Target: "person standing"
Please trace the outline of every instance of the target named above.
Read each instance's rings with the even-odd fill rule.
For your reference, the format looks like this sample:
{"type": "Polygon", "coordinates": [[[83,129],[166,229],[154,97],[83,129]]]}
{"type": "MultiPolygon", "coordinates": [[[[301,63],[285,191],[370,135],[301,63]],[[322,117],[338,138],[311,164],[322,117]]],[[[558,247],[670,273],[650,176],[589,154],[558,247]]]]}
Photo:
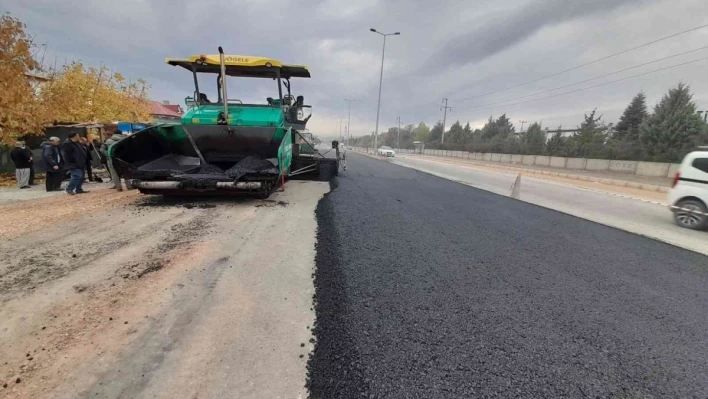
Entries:
{"type": "Polygon", "coordinates": [[[80,137],[77,132],[73,132],[68,135],[68,138],[63,145],[62,149],[64,161],[66,166],[70,171],[71,179],[66,189],[67,194],[71,195],[87,193],[88,191],[82,189],[84,177],[84,171],[86,164],[86,153],[85,149],[80,142],[80,137]]]}
{"type": "Polygon", "coordinates": [[[102,144],[99,151],[102,156],[106,161],[111,177],[111,179],[114,184],[114,188],[119,191],[122,191],[122,186],[120,177],[117,173],[113,165],[112,161],[108,155],[110,147],[116,143],[126,138],[122,133],[121,129],[116,129],[111,137],[102,144]]]}
{"type": "Polygon", "coordinates": [[[22,141],[23,148],[26,152],[28,155],[30,159],[30,168],[29,185],[31,186],[35,185],[35,173],[34,160],[34,156],[31,149],[27,146],[25,141],[22,141]]]}
{"type": "Polygon", "coordinates": [[[22,142],[15,142],[15,148],[12,150],[10,155],[16,169],[16,178],[20,189],[30,188],[29,183],[31,158],[24,149],[22,142]]]}
{"type": "Polygon", "coordinates": [[[42,158],[46,166],[46,190],[47,192],[60,190],[63,177],[63,173],[62,166],[63,160],[59,149],[60,141],[59,137],[51,137],[48,142],[46,141],[41,144],[42,152],[42,158]]]}
{"type": "Polygon", "coordinates": [[[80,142],[85,149],[86,153],[86,176],[89,182],[93,182],[94,181],[92,173],[92,163],[93,159],[90,148],[88,139],[84,137],[80,137],[80,142]]]}

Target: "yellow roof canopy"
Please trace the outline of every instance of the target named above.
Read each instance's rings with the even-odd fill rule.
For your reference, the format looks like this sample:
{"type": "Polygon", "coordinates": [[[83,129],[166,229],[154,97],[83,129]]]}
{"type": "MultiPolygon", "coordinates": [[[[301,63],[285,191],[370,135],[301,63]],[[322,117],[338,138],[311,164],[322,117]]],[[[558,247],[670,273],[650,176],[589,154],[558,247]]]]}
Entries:
{"type": "MultiPolygon", "coordinates": [[[[280,61],[264,57],[233,55],[224,55],[225,60],[226,74],[230,76],[265,77],[276,77],[278,70],[283,78],[296,77],[311,77],[305,65],[283,65],[280,61]]],[[[218,55],[205,55],[193,56],[188,59],[166,59],[165,62],[174,66],[180,66],[191,71],[203,73],[220,73],[220,56],[218,55]]]]}

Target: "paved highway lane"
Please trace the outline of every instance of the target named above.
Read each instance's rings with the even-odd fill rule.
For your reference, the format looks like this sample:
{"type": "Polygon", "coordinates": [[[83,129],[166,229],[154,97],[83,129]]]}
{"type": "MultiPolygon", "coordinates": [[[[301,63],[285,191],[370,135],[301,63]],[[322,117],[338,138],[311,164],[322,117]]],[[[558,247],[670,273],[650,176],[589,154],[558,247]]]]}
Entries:
{"type": "MultiPolygon", "coordinates": [[[[521,200],[564,212],[583,218],[653,238],[708,255],[708,233],[704,231],[694,231],[676,226],[671,213],[664,204],[647,202],[631,198],[627,198],[601,191],[540,179],[522,177],[521,190],[521,200]]],[[[512,183],[516,180],[516,174],[477,169],[469,166],[442,162],[433,159],[410,156],[402,156],[389,161],[397,164],[441,176],[492,192],[509,196],[512,183]]]]}
{"type": "Polygon", "coordinates": [[[315,351],[309,363],[312,398],[355,398],[568,397],[704,397],[708,396],[708,347],[705,333],[708,329],[708,257],[630,233],[360,155],[349,153],[348,170],[338,178],[338,186],[318,204],[315,351]]]}

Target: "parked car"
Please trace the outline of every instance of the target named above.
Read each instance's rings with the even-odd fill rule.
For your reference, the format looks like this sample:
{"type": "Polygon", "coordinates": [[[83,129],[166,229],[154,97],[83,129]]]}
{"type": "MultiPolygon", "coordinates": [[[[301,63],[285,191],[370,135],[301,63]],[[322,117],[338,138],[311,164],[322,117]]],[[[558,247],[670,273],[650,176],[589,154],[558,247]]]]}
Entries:
{"type": "Polygon", "coordinates": [[[394,150],[390,147],[386,146],[383,146],[378,149],[378,155],[388,157],[393,157],[396,155],[395,154],[394,150]]]}
{"type": "Polygon", "coordinates": [[[674,219],[679,226],[696,230],[705,229],[708,224],[708,149],[692,152],[685,156],[675,176],[668,194],[668,202],[674,214],[674,219]]]}

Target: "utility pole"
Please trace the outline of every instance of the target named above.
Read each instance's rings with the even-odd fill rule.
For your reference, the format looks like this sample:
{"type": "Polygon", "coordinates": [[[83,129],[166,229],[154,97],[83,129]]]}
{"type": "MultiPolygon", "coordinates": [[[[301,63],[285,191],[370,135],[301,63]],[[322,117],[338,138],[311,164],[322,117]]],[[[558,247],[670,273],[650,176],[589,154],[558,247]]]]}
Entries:
{"type": "Polygon", "coordinates": [[[445,111],[444,112],[444,117],[443,121],[442,130],[441,144],[444,143],[445,128],[446,122],[446,115],[449,108],[450,112],[453,109],[450,107],[448,107],[448,100],[447,98],[443,98],[443,104],[440,109],[445,111]]]}
{"type": "Polygon", "coordinates": [[[397,118],[397,126],[398,130],[397,131],[397,135],[396,148],[399,149],[400,149],[399,141],[400,137],[400,128],[401,120],[400,116],[398,117],[397,118]]]}
{"type": "Polygon", "coordinates": [[[347,133],[346,146],[349,147],[349,141],[351,134],[350,128],[351,112],[351,103],[355,101],[357,101],[353,99],[345,99],[346,102],[348,102],[348,116],[347,133]]]}
{"type": "Polygon", "coordinates": [[[379,32],[375,29],[371,27],[370,31],[378,34],[383,36],[383,42],[382,55],[380,76],[380,80],[378,98],[376,125],[374,140],[374,146],[376,150],[378,148],[377,141],[379,120],[380,112],[382,87],[383,75],[384,61],[385,53],[386,37],[389,36],[400,35],[400,32],[397,32],[388,34],[379,32]]]}
{"type": "Polygon", "coordinates": [[[521,125],[520,133],[523,133],[523,128],[525,123],[527,123],[527,121],[523,120],[518,121],[522,124],[521,125]]]}

